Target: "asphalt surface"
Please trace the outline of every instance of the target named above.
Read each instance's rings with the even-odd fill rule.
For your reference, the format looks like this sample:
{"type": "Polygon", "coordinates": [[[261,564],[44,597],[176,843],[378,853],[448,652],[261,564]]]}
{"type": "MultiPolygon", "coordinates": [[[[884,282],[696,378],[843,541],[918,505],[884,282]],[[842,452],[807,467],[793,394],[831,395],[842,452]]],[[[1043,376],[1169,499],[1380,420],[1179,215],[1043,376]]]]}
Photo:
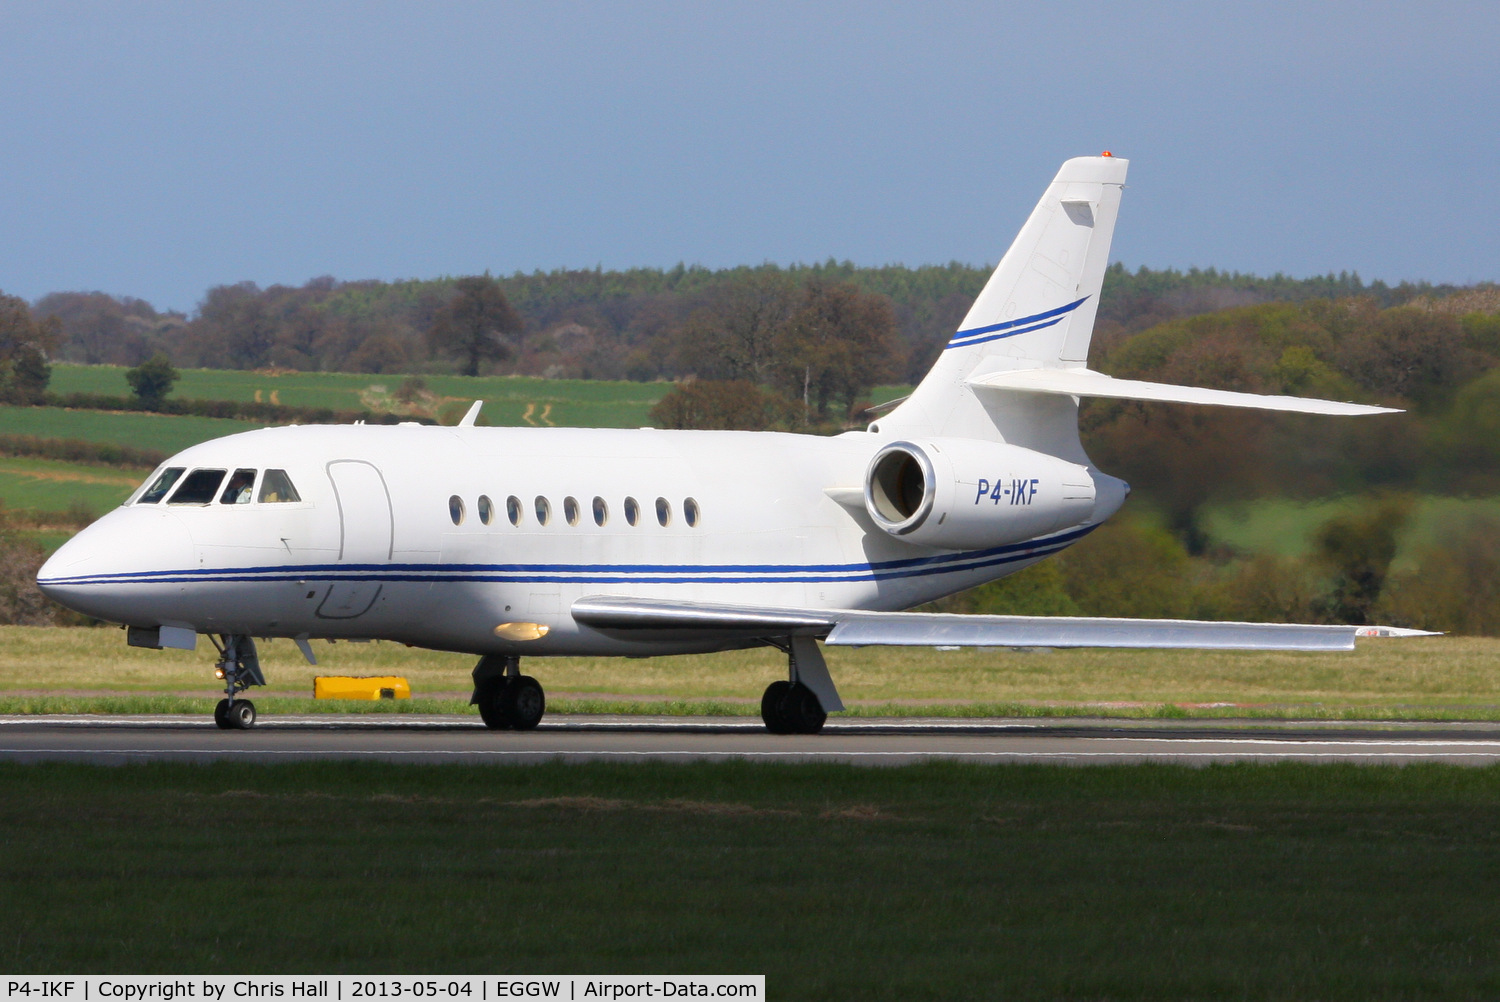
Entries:
{"type": "Polygon", "coordinates": [[[1408,723],[1027,719],[832,719],[818,736],[777,736],[766,733],[757,718],[551,716],[535,732],[489,732],[473,717],[384,715],[266,716],[250,731],[221,731],[207,718],[172,716],[0,716],[0,761],[66,760],[111,764],[152,760],[199,762],[225,760],[266,762],[323,759],[372,759],[396,762],[527,763],[549,761],[648,761],[745,760],[893,765],[932,760],[1090,764],[1151,761],[1197,764],[1236,761],[1341,761],[1371,763],[1443,762],[1476,765],[1500,762],[1500,723],[1408,723]]]}

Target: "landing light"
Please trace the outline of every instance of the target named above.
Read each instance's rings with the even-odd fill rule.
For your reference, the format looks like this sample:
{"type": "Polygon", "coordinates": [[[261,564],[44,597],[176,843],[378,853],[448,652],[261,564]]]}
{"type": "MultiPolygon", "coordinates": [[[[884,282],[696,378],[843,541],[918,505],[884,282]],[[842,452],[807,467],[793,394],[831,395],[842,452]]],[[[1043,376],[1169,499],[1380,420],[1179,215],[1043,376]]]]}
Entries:
{"type": "Polygon", "coordinates": [[[550,627],[544,624],[524,622],[510,622],[497,625],[492,632],[499,638],[514,641],[527,641],[540,639],[550,633],[550,627]]]}
{"type": "Polygon", "coordinates": [[[225,671],[221,668],[216,668],[214,674],[216,678],[221,680],[225,678],[225,671]]]}

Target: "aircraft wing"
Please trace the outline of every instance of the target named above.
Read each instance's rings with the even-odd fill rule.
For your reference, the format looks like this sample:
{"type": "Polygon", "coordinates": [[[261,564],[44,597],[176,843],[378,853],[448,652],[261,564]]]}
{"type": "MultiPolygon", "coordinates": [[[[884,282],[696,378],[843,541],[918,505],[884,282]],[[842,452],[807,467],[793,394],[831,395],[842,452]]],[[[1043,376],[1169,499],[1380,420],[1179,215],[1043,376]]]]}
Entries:
{"type": "Polygon", "coordinates": [[[1163,648],[1322,651],[1352,650],[1356,636],[1426,636],[1429,632],[1388,627],[1069,617],[1003,616],[739,606],[611,596],[582,597],[571,606],[575,621],[603,631],[659,636],[716,634],[735,638],[812,636],[836,646],[957,646],[1163,648]]]}

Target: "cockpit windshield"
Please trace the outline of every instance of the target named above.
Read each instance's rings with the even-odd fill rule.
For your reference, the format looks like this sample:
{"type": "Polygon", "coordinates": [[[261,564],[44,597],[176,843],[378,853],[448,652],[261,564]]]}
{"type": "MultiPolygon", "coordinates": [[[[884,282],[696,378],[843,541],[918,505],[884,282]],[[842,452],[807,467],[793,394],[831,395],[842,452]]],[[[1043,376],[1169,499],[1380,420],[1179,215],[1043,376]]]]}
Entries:
{"type": "Polygon", "coordinates": [[[165,499],[169,505],[210,505],[216,500],[223,505],[247,505],[253,503],[298,503],[302,500],[285,469],[267,469],[262,476],[256,469],[239,468],[230,473],[224,469],[195,469],[188,473],[185,467],[171,467],[161,471],[141,491],[134,504],[159,504],[165,499]]]}
{"type": "Polygon", "coordinates": [[[185,468],[176,467],[163,470],[137,500],[138,504],[155,504],[160,502],[185,471],[185,468]]]}
{"type": "Polygon", "coordinates": [[[167,501],[168,505],[207,504],[212,502],[220,484],[227,472],[223,469],[197,469],[188,474],[181,484],[167,501]]]}
{"type": "Polygon", "coordinates": [[[248,504],[252,499],[252,491],[256,475],[256,471],[252,469],[237,469],[227,482],[219,498],[220,504],[248,504]]]}
{"type": "Polygon", "coordinates": [[[263,503],[275,503],[300,502],[301,498],[285,471],[277,469],[267,469],[263,478],[257,499],[263,503]]]}

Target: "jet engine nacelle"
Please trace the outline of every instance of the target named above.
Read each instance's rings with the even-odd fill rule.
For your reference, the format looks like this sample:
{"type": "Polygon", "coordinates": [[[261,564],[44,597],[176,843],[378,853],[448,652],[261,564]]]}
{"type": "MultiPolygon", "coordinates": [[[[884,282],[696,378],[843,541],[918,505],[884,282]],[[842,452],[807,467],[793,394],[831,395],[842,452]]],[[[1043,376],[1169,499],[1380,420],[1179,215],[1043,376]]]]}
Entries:
{"type": "Polygon", "coordinates": [[[882,448],[871,460],[864,481],[864,503],[871,518],[890,535],[918,545],[950,549],[974,549],[1019,542],[1082,523],[1093,514],[1096,484],[1086,467],[1018,446],[964,439],[895,441],[882,448]]]}

